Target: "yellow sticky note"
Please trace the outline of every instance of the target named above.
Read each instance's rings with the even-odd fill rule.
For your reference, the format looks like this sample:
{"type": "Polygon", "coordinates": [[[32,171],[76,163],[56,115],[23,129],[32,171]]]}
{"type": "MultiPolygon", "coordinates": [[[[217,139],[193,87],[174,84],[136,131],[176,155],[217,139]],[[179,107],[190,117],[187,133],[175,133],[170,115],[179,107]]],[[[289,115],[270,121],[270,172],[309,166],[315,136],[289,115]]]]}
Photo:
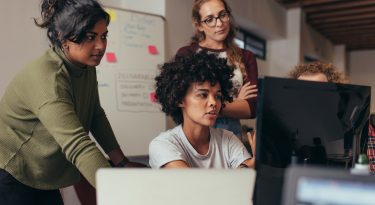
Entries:
{"type": "Polygon", "coordinates": [[[112,22],[116,21],[116,12],[114,10],[110,9],[106,9],[106,12],[109,14],[110,18],[110,19],[112,22]]]}

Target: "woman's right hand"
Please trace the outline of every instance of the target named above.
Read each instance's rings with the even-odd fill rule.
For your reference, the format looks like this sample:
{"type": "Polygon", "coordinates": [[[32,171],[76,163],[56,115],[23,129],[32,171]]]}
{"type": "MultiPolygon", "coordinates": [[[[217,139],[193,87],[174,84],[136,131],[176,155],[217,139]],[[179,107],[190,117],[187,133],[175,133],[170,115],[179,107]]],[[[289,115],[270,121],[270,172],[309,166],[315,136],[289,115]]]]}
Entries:
{"type": "Polygon", "coordinates": [[[257,97],[257,94],[258,90],[256,85],[250,85],[250,82],[246,82],[241,88],[238,94],[237,99],[248,100],[248,99],[257,97]]]}

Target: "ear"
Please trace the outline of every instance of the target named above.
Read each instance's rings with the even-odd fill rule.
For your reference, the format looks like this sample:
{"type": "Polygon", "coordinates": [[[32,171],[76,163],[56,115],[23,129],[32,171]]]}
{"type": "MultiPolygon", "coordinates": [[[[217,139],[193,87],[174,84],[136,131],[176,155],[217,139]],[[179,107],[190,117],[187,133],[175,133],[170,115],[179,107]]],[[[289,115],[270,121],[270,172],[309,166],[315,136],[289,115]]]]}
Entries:
{"type": "Polygon", "coordinates": [[[69,49],[69,45],[67,41],[66,41],[62,43],[62,47],[64,50],[68,50],[69,49]]]}
{"type": "Polygon", "coordinates": [[[197,26],[196,27],[199,32],[204,32],[204,30],[202,24],[197,24],[197,26]]]}
{"type": "Polygon", "coordinates": [[[195,22],[194,20],[193,25],[196,29],[197,31],[202,32],[203,32],[203,28],[202,23],[200,23],[196,21],[195,22]]]}
{"type": "Polygon", "coordinates": [[[184,102],[183,101],[178,103],[178,107],[183,108],[184,106],[184,102]]]}

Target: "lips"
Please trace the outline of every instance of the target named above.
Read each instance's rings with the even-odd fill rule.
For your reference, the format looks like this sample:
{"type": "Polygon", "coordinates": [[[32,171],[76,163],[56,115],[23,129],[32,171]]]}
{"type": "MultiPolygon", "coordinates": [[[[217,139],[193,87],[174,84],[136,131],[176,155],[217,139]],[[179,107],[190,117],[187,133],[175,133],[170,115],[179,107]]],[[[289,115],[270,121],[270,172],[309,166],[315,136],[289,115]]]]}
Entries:
{"type": "Polygon", "coordinates": [[[225,32],[224,28],[223,30],[216,31],[215,33],[217,34],[221,34],[225,33],[225,32]]]}
{"type": "Polygon", "coordinates": [[[212,111],[206,113],[206,114],[211,115],[217,115],[217,111],[216,110],[212,110],[212,111]]]}
{"type": "Polygon", "coordinates": [[[105,54],[100,53],[99,54],[95,54],[91,55],[92,58],[97,60],[101,60],[104,55],[105,54]]]}

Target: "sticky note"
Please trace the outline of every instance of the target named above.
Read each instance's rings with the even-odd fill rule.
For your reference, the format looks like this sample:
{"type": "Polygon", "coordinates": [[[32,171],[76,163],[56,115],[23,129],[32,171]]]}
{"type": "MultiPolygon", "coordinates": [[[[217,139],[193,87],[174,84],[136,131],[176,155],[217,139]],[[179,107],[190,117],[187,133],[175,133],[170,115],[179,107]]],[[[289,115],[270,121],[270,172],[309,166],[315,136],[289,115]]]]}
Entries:
{"type": "Polygon", "coordinates": [[[159,53],[157,47],[153,45],[149,45],[148,48],[149,54],[154,55],[158,55],[159,53]]]}
{"type": "Polygon", "coordinates": [[[111,23],[112,22],[116,21],[117,17],[116,12],[114,10],[110,9],[106,9],[106,12],[109,14],[110,18],[111,23]]]}
{"type": "Polygon", "coordinates": [[[107,62],[112,63],[116,63],[117,62],[117,58],[115,53],[111,52],[107,52],[106,54],[106,58],[107,62]]]}
{"type": "Polygon", "coordinates": [[[150,101],[152,102],[156,102],[157,101],[156,98],[156,94],[157,93],[153,92],[151,93],[150,94],[150,101]]]}

